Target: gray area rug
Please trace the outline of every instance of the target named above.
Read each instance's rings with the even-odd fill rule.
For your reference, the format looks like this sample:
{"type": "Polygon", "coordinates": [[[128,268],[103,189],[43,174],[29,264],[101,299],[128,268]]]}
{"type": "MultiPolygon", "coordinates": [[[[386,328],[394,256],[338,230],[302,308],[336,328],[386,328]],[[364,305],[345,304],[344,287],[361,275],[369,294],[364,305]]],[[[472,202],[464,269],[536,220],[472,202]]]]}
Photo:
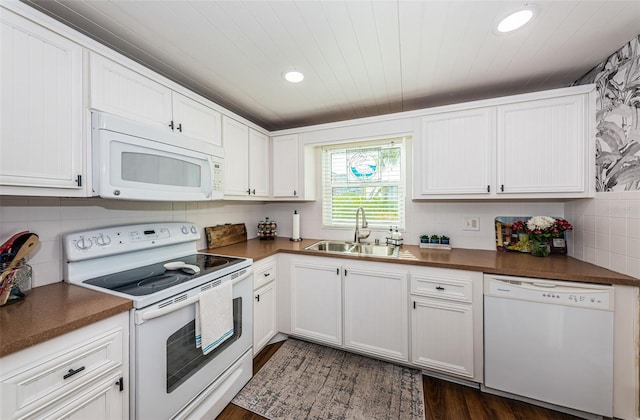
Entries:
{"type": "Polygon", "coordinates": [[[392,364],[338,350],[289,338],[264,366],[232,401],[236,405],[270,419],[365,419],[369,420],[396,419],[408,420],[425,418],[422,375],[418,370],[392,364]]]}

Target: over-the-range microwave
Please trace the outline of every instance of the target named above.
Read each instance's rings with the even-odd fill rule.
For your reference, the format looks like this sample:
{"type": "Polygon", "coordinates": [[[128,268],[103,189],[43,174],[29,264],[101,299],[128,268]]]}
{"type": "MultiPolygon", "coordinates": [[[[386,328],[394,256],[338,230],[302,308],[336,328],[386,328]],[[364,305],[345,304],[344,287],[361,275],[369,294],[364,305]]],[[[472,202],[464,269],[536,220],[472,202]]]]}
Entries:
{"type": "Polygon", "coordinates": [[[94,112],[92,116],[92,184],[93,194],[104,198],[153,201],[198,201],[223,199],[223,175],[224,153],[222,148],[208,142],[173,133],[158,127],[104,113],[94,112]]]}

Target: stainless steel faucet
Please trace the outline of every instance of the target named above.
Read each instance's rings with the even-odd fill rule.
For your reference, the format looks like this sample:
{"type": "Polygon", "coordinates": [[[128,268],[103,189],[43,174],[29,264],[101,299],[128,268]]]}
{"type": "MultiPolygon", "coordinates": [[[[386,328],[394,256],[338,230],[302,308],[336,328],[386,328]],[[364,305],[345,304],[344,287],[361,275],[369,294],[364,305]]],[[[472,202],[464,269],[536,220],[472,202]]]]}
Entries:
{"type": "Polygon", "coordinates": [[[367,228],[368,224],[366,220],[365,211],[363,207],[359,207],[356,212],[356,219],[354,239],[354,243],[360,243],[360,240],[368,238],[370,234],[370,231],[365,234],[360,234],[359,217],[360,212],[362,212],[362,223],[361,228],[367,228]]]}

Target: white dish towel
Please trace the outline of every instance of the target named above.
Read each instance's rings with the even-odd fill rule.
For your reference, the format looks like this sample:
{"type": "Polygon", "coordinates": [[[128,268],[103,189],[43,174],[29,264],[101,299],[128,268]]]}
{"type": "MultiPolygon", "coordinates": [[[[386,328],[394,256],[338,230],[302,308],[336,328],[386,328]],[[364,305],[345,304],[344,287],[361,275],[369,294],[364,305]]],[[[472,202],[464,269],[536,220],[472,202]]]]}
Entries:
{"type": "Polygon", "coordinates": [[[220,285],[207,290],[199,294],[199,300],[196,304],[195,327],[195,339],[197,348],[202,348],[202,352],[206,355],[234,334],[233,322],[233,298],[232,281],[228,281],[220,285]]]}

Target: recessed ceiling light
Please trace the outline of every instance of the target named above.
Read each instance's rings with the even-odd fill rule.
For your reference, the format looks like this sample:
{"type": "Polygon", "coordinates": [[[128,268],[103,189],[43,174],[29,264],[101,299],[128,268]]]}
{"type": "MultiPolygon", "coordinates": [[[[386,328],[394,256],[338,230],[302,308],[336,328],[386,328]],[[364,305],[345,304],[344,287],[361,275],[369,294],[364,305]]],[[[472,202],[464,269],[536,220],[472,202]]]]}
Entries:
{"type": "Polygon", "coordinates": [[[284,73],[284,79],[292,83],[297,83],[301,82],[304,78],[304,75],[300,72],[296,70],[292,70],[284,73]]]}
{"type": "Polygon", "coordinates": [[[532,20],[534,16],[535,9],[530,6],[512,13],[507,16],[500,21],[497,27],[497,31],[500,33],[508,33],[520,28],[532,20]]]}

